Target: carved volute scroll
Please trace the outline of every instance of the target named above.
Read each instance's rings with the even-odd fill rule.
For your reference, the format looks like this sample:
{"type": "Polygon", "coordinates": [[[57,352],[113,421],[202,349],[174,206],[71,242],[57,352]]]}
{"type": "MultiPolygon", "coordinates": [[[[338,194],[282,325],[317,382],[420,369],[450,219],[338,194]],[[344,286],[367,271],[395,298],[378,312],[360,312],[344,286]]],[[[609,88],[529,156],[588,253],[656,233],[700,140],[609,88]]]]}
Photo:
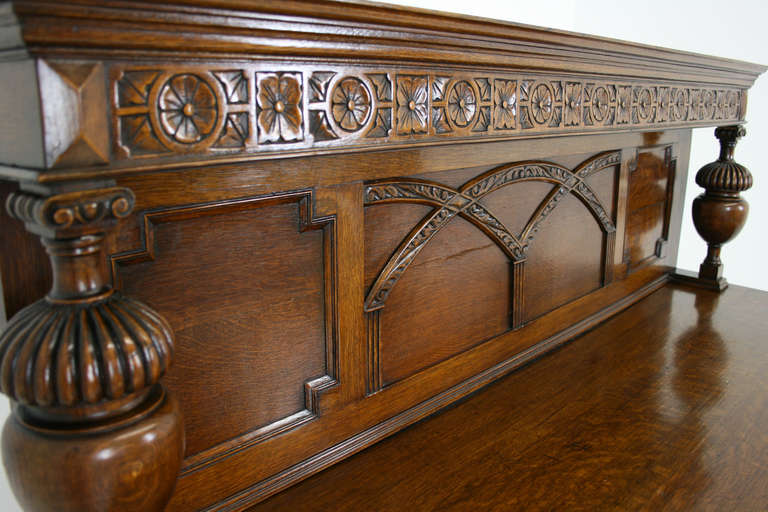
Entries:
{"type": "Polygon", "coordinates": [[[147,305],[127,297],[112,288],[107,268],[104,242],[107,231],[133,210],[134,196],[129,189],[113,187],[43,197],[25,192],[10,194],[6,207],[12,216],[24,222],[29,231],[41,236],[53,267],[53,285],[47,296],[15,314],[0,337],[0,390],[12,399],[13,413],[6,423],[3,438],[3,457],[14,492],[25,510],[83,511],[112,510],[138,511],[161,510],[171,493],[183,454],[183,429],[177,404],[159,382],[172,361],[174,337],[167,322],[147,305]],[[121,443],[110,443],[119,436],[121,443]]]}
{"type": "Polygon", "coordinates": [[[734,126],[720,127],[715,130],[715,136],[719,139],[721,147],[719,159],[702,167],[696,175],[696,183],[705,189],[704,193],[698,196],[693,203],[693,220],[697,231],[708,244],[707,256],[700,266],[699,277],[701,283],[720,290],[726,289],[727,283],[723,276],[723,265],[720,259],[721,247],[739,233],[745,223],[748,212],[748,203],[739,195],[752,187],[752,175],[748,169],[733,160],[735,147],[738,140],[747,133],[742,124],[734,126]]]}

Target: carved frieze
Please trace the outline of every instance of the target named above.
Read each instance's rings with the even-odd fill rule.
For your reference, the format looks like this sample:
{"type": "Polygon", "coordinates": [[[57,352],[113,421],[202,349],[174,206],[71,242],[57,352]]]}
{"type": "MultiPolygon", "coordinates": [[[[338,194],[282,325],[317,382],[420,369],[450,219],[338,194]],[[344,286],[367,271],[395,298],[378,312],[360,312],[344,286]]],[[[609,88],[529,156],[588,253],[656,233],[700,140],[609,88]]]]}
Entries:
{"type": "Polygon", "coordinates": [[[609,82],[585,78],[443,71],[338,68],[327,66],[317,69],[264,64],[235,68],[178,67],[145,69],[116,66],[111,69],[115,159],[186,154],[229,154],[411,143],[415,141],[436,142],[450,138],[504,137],[563,132],[588,132],[620,126],[658,127],[740,119],[744,92],[739,89],[705,89],[667,84],[609,82]]]}

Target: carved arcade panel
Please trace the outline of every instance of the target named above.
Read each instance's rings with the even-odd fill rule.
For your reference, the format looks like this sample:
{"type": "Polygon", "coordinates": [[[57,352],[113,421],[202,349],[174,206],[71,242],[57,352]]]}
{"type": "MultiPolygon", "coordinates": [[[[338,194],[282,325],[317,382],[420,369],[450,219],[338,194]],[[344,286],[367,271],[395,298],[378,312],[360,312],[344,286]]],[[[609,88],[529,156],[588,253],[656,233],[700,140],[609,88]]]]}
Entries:
{"type": "Polygon", "coordinates": [[[310,420],[316,416],[318,393],[336,383],[335,257],[334,218],[312,218],[312,195],[308,191],[263,198],[248,198],[141,212],[143,223],[143,248],[112,256],[113,268],[121,288],[148,300],[165,314],[177,335],[176,365],[164,381],[178,396],[185,419],[186,439],[186,459],[182,474],[310,420]],[[218,392],[224,386],[225,396],[218,392]]]}
{"type": "Polygon", "coordinates": [[[516,329],[537,317],[611,281],[616,227],[615,192],[622,152],[614,151],[591,156],[573,169],[549,161],[532,161],[509,164],[479,173],[473,169],[412,178],[375,181],[365,186],[366,222],[366,270],[369,367],[368,390],[372,392],[509,329],[516,329]],[[530,252],[538,244],[545,246],[542,251],[530,252]],[[462,176],[465,181],[459,186],[454,185],[462,176]]]}

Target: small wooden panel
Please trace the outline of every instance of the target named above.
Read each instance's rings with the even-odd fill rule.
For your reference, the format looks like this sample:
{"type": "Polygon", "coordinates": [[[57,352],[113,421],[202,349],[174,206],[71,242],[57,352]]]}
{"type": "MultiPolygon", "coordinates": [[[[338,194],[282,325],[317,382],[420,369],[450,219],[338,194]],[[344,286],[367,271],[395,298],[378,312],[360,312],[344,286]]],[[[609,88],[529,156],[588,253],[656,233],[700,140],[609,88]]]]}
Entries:
{"type": "Polygon", "coordinates": [[[656,256],[656,246],[663,233],[664,216],[665,206],[663,202],[645,207],[630,214],[628,225],[629,258],[631,263],[635,266],[642,263],[645,259],[656,256]]]}
{"type": "Polygon", "coordinates": [[[672,185],[671,166],[671,147],[644,148],[638,151],[635,169],[630,173],[625,257],[631,271],[651,258],[661,256],[661,244],[666,242],[669,208],[668,204],[672,185]]]}
{"type": "Polygon", "coordinates": [[[464,220],[458,219],[443,229],[421,253],[394,290],[381,314],[381,361],[384,385],[397,381],[433,364],[459,353],[491,337],[502,333],[510,328],[510,276],[511,266],[506,256],[483,234],[464,220]]]}
{"type": "Polygon", "coordinates": [[[524,299],[525,321],[530,321],[570,301],[586,294],[600,287],[602,283],[603,247],[604,235],[595,219],[579,200],[572,196],[566,196],[558,206],[542,223],[534,241],[529,250],[525,270],[524,299]]]}
{"type": "Polygon", "coordinates": [[[229,440],[270,425],[280,426],[286,419],[306,410],[305,381],[327,375],[326,291],[324,280],[324,235],[322,230],[300,231],[299,205],[295,202],[273,204],[254,202],[250,209],[206,208],[158,218],[148,224],[150,245],[154,240],[153,260],[133,263],[148,256],[118,256],[119,275],[124,291],[151,304],[169,320],[177,336],[177,351],[174,364],[165,381],[180,400],[185,422],[187,457],[198,454],[229,440]],[[216,390],[227,389],[223,395],[216,390]]]}
{"type": "Polygon", "coordinates": [[[668,164],[665,160],[665,149],[658,150],[642,150],[638,153],[637,162],[637,168],[631,173],[630,182],[629,211],[636,211],[646,206],[666,201],[666,195],[669,173],[668,164]]]}

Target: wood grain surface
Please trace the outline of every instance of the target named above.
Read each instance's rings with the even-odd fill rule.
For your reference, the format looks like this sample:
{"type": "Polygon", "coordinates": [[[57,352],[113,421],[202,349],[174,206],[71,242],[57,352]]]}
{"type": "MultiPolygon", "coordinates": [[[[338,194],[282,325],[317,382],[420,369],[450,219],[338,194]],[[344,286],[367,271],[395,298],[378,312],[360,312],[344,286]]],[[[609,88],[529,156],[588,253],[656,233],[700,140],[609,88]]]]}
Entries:
{"type": "Polygon", "coordinates": [[[733,286],[722,294],[674,285],[667,286],[568,345],[479,392],[457,406],[432,417],[252,508],[250,512],[340,510],[414,511],[513,510],[619,510],[668,511],[763,510],[768,506],[767,478],[768,438],[763,427],[768,421],[768,400],[765,395],[768,360],[765,348],[767,293],[733,286]]]}

